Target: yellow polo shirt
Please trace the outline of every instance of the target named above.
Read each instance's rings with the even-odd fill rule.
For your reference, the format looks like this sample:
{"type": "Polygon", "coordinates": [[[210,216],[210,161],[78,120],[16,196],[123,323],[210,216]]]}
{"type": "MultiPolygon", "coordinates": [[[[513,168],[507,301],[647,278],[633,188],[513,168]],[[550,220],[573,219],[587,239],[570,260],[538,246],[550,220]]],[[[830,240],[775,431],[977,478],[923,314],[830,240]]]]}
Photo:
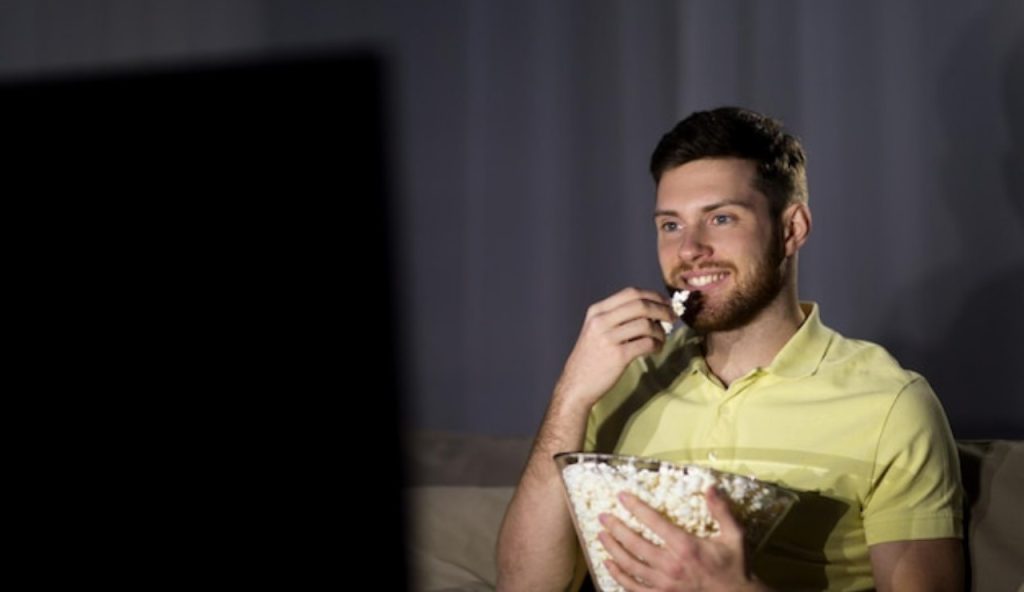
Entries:
{"type": "Polygon", "coordinates": [[[888,541],[961,537],[961,497],[958,458],[946,417],[930,386],[920,375],[904,369],[879,345],[845,338],[821,323],[816,305],[804,302],[805,322],[768,367],[755,369],[726,387],[709,371],[702,355],[700,338],[686,330],[676,331],[657,355],[635,359],[617,383],[590,411],[584,449],[653,457],[755,476],[799,491],[801,499],[754,559],[754,571],[763,581],[781,590],[868,590],[874,587],[867,546],[888,541]]]}

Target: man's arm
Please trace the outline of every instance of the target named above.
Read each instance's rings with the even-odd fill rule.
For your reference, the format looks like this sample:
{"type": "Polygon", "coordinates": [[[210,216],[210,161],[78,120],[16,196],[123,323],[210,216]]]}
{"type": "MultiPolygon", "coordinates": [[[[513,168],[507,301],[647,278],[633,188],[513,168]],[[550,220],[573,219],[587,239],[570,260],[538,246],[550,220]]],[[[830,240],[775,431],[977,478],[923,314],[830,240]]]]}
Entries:
{"type": "Polygon", "coordinates": [[[562,591],[571,585],[578,555],[576,539],[559,474],[552,457],[555,453],[581,450],[584,441],[587,419],[591,408],[616,382],[633,358],[656,351],[664,341],[665,333],[657,321],[671,321],[673,312],[665,298],[655,293],[628,288],[590,307],[580,335],[556,387],[522,477],[507,511],[500,530],[497,547],[498,591],[504,592],[522,591],[527,592],[562,591]]]}
{"type": "Polygon", "coordinates": [[[893,403],[878,441],[875,474],[880,476],[863,512],[865,531],[869,546],[869,554],[877,589],[881,591],[894,590],[962,590],[964,583],[964,560],[962,544],[957,537],[962,530],[961,521],[962,494],[957,448],[941,405],[925,379],[918,378],[905,385],[893,403]]]}
{"type": "Polygon", "coordinates": [[[899,591],[904,592],[926,591],[931,592],[961,592],[964,587],[963,547],[959,539],[945,538],[926,540],[910,540],[881,543],[870,546],[869,551],[876,587],[879,592],[899,591]]]}
{"type": "Polygon", "coordinates": [[[572,582],[577,555],[575,534],[562,489],[561,478],[551,456],[557,452],[579,450],[582,446],[588,409],[575,408],[556,398],[552,401],[520,482],[512,499],[502,524],[497,547],[498,571],[498,590],[505,592],[516,590],[565,591],[572,582]]]}

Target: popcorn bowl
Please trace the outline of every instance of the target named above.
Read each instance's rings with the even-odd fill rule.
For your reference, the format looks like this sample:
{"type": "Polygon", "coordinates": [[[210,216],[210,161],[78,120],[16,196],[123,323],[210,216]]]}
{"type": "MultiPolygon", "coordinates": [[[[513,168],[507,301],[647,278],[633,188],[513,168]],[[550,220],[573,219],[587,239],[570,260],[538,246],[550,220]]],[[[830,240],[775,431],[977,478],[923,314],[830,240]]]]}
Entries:
{"type": "Polygon", "coordinates": [[[715,485],[727,500],[733,515],[742,526],[748,547],[754,552],[764,543],[799,497],[793,492],[753,478],[690,464],[683,465],[652,458],[611,454],[567,452],[554,455],[562,477],[564,489],[575,529],[586,558],[595,587],[603,592],[618,592],[624,589],[611,577],[603,562],[611,557],[596,536],[604,529],[597,518],[601,513],[608,513],[616,516],[649,541],[662,546],[664,541],[630,514],[616,497],[624,490],[634,495],[695,536],[706,537],[718,535],[718,525],[707,508],[703,492],[715,485]]]}

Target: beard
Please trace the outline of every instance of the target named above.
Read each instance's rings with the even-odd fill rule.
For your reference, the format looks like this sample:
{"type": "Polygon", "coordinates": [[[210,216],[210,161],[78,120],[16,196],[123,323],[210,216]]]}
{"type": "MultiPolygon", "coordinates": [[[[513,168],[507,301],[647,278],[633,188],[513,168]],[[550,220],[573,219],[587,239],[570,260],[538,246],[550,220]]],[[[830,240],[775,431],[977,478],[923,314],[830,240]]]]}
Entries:
{"type": "MultiPolygon", "coordinates": [[[[773,232],[772,239],[744,277],[739,276],[736,265],[720,262],[710,262],[697,266],[718,269],[728,269],[737,283],[731,291],[717,295],[723,302],[711,302],[698,290],[694,291],[688,299],[682,320],[695,331],[702,334],[735,330],[746,325],[760,314],[778,295],[784,285],[784,272],[782,264],[785,256],[780,228],[773,232]]],[[[674,270],[670,277],[678,278],[681,272],[690,270],[693,266],[681,266],[674,270]]],[[[666,283],[670,295],[679,290],[666,283]]]]}

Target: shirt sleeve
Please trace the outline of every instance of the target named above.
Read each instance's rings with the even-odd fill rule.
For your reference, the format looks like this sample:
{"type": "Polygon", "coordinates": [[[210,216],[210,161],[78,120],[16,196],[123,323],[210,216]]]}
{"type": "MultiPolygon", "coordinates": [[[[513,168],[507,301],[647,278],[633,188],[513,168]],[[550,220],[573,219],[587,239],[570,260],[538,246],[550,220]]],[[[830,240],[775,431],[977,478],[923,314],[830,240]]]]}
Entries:
{"type": "Polygon", "coordinates": [[[867,545],[891,541],[962,537],[962,497],[959,462],[955,443],[942,407],[928,383],[921,376],[915,376],[895,398],[880,433],[873,470],[872,488],[862,510],[867,545]]]}

